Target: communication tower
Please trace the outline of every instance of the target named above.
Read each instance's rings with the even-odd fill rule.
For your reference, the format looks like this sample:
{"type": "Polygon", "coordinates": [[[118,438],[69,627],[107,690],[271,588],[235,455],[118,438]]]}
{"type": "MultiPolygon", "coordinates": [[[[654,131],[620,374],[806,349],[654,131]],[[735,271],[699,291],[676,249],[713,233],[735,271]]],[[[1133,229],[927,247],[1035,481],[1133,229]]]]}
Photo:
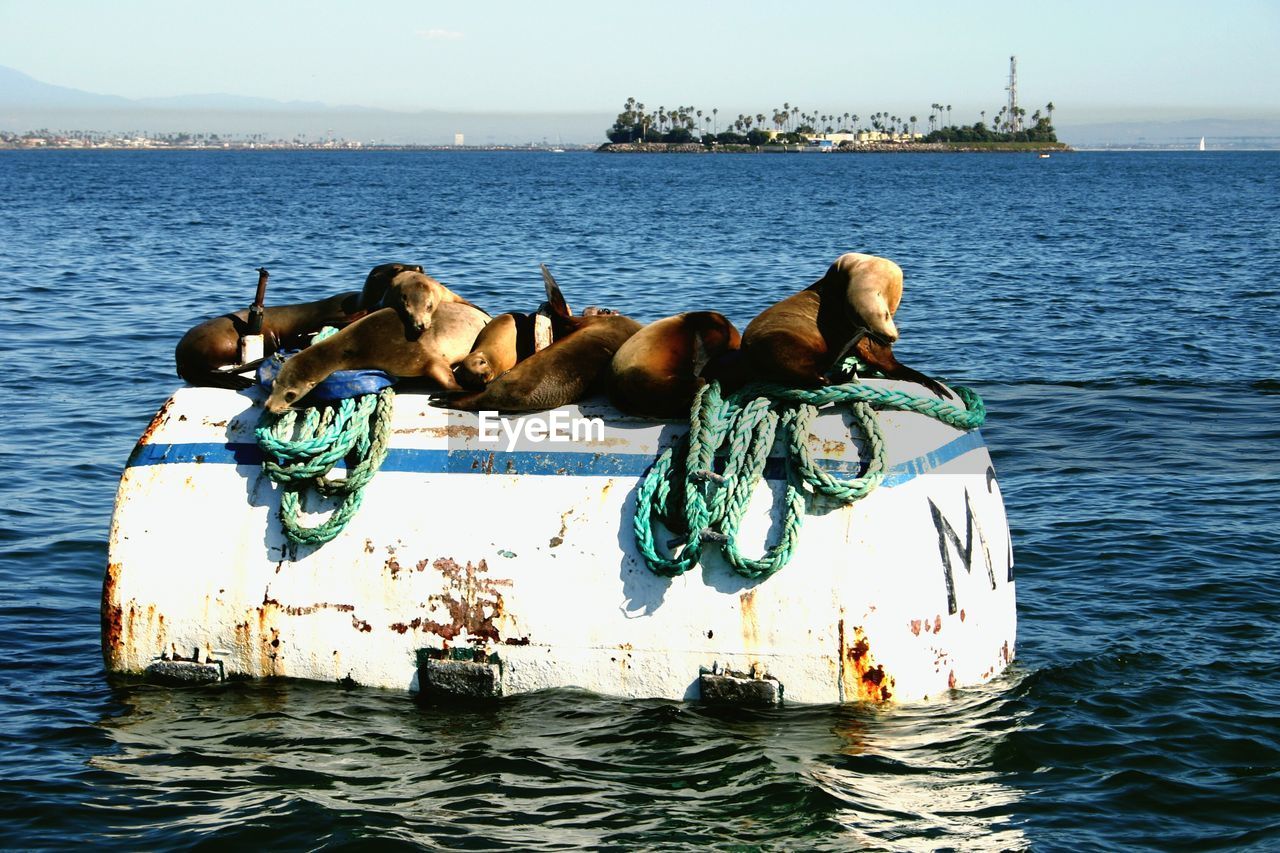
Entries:
{"type": "Polygon", "coordinates": [[[1016,60],[1016,56],[1010,56],[1010,64],[1009,83],[1007,87],[1008,94],[1007,120],[1010,131],[1017,132],[1021,130],[1021,121],[1017,104],[1016,60]]]}

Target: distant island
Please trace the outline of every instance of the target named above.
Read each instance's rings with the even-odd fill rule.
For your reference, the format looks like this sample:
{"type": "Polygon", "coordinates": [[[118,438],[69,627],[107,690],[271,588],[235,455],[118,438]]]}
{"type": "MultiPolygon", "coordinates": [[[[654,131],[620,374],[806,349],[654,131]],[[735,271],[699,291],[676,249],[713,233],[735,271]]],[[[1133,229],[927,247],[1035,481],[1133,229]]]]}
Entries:
{"type": "Polygon", "coordinates": [[[689,106],[648,111],[643,103],[629,97],[613,125],[605,131],[609,141],[599,147],[603,151],[875,151],[1047,151],[1071,149],[1057,140],[1052,123],[1053,102],[1047,104],[1043,115],[1038,108],[1025,123],[1025,109],[1005,106],[994,114],[992,126],[986,125],[986,110],[973,125],[950,124],[951,105],[932,104],[927,119],[927,132],[918,132],[919,116],[902,117],[885,112],[876,112],[865,118],[853,113],[833,114],[807,113],[787,103],[766,113],[740,114],[726,121],[726,129],[720,132],[718,108],[706,111],[689,106]]]}

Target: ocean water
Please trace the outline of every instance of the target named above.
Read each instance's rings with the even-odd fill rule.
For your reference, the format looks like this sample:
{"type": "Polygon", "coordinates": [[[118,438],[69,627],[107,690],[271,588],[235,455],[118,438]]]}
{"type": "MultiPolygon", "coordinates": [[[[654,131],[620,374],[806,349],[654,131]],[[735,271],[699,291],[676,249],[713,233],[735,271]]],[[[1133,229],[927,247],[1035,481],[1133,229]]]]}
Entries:
{"type": "Polygon", "coordinates": [[[163,152],[0,152],[0,351],[5,369],[0,491],[0,847],[22,849],[82,846],[148,850],[237,843],[294,850],[374,843],[424,849],[638,848],[967,850],[1280,849],[1280,153],[1018,155],[614,156],[581,153],[163,152]],[[1019,633],[1016,662],[995,682],[916,706],[795,706],[733,713],[670,701],[627,701],[563,690],[469,708],[421,702],[401,693],[298,682],[260,682],[181,690],[108,680],[101,666],[98,605],[114,491],[133,442],[174,387],[172,348],[190,324],[249,302],[260,264],[272,270],[270,302],[281,305],[359,286],[371,265],[413,261],[491,310],[530,310],[540,299],[539,261],[552,268],[573,305],[607,304],[647,321],[678,310],[718,307],[742,327],[761,308],[816,279],[838,253],[857,249],[895,258],[907,273],[898,354],[907,364],[978,389],[990,409],[985,429],[1007,506],[1018,569],[1019,633]]]}

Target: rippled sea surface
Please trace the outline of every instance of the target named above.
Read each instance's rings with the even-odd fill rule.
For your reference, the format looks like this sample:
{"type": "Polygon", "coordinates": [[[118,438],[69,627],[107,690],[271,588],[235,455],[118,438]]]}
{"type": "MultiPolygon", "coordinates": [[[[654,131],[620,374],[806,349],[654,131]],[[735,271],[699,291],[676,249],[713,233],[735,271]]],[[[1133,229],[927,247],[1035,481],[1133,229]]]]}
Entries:
{"type": "Polygon", "coordinates": [[[151,850],[220,843],[306,849],[370,842],[438,849],[644,848],[648,849],[1280,849],[1280,153],[1006,155],[658,156],[529,153],[0,152],[0,346],[5,406],[0,479],[0,845],[10,849],[85,846],[151,850]],[[573,303],[612,305],[647,321],[677,310],[717,307],[742,326],[766,305],[816,279],[837,254],[856,249],[895,258],[907,273],[898,353],[909,365],[975,387],[991,411],[984,431],[1000,475],[1018,560],[1019,636],[1016,662],[997,682],[920,705],[795,707],[728,713],[670,701],[623,701],[570,690],[522,696],[475,708],[424,703],[399,693],[293,681],[176,689],[108,681],[100,662],[98,605],[114,491],[133,442],[174,387],[173,344],[197,320],[248,304],[260,264],[272,270],[269,301],[280,305],[357,287],[375,262],[414,261],[487,308],[528,310],[541,299],[537,263],[548,263],[573,303]]]}

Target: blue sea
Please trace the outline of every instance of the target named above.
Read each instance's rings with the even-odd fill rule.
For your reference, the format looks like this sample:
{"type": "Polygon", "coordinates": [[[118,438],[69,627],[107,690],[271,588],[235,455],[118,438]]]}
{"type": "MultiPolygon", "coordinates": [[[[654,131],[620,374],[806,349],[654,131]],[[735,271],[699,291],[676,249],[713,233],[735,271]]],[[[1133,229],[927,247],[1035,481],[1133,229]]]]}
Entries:
{"type": "MultiPolygon", "coordinates": [[[[0,314],[5,420],[0,447],[0,847],[156,850],[218,845],[302,850],[371,845],[409,849],[1060,850],[1280,849],[1280,153],[864,155],[608,155],[591,153],[0,151],[0,314]],[[489,310],[530,310],[542,299],[538,263],[549,265],[574,307],[596,303],[648,321],[677,311],[716,307],[742,326],[764,307],[813,281],[845,250],[892,257],[907,275],[897,355],[913,367],[977,389],[990,409],[985,430],[1007,505],[1018,575],[1017,660],[996,682],[914,706],[795,706],[731,713],[673,701],[625,701],[568,689],[461,708],[379,690],[287,681],[176,689],[108,679],[101,663],[98,608],[114,494],[132,444],[177,383],[172,349],[189,325],[250,302],[259,265],[271,270],[269,303],[299,302],[358,287],[377,262],[415,262],[489,310]]],[[[178,585],[190,567],[174,552],[169,570],[178,585]]]]}

